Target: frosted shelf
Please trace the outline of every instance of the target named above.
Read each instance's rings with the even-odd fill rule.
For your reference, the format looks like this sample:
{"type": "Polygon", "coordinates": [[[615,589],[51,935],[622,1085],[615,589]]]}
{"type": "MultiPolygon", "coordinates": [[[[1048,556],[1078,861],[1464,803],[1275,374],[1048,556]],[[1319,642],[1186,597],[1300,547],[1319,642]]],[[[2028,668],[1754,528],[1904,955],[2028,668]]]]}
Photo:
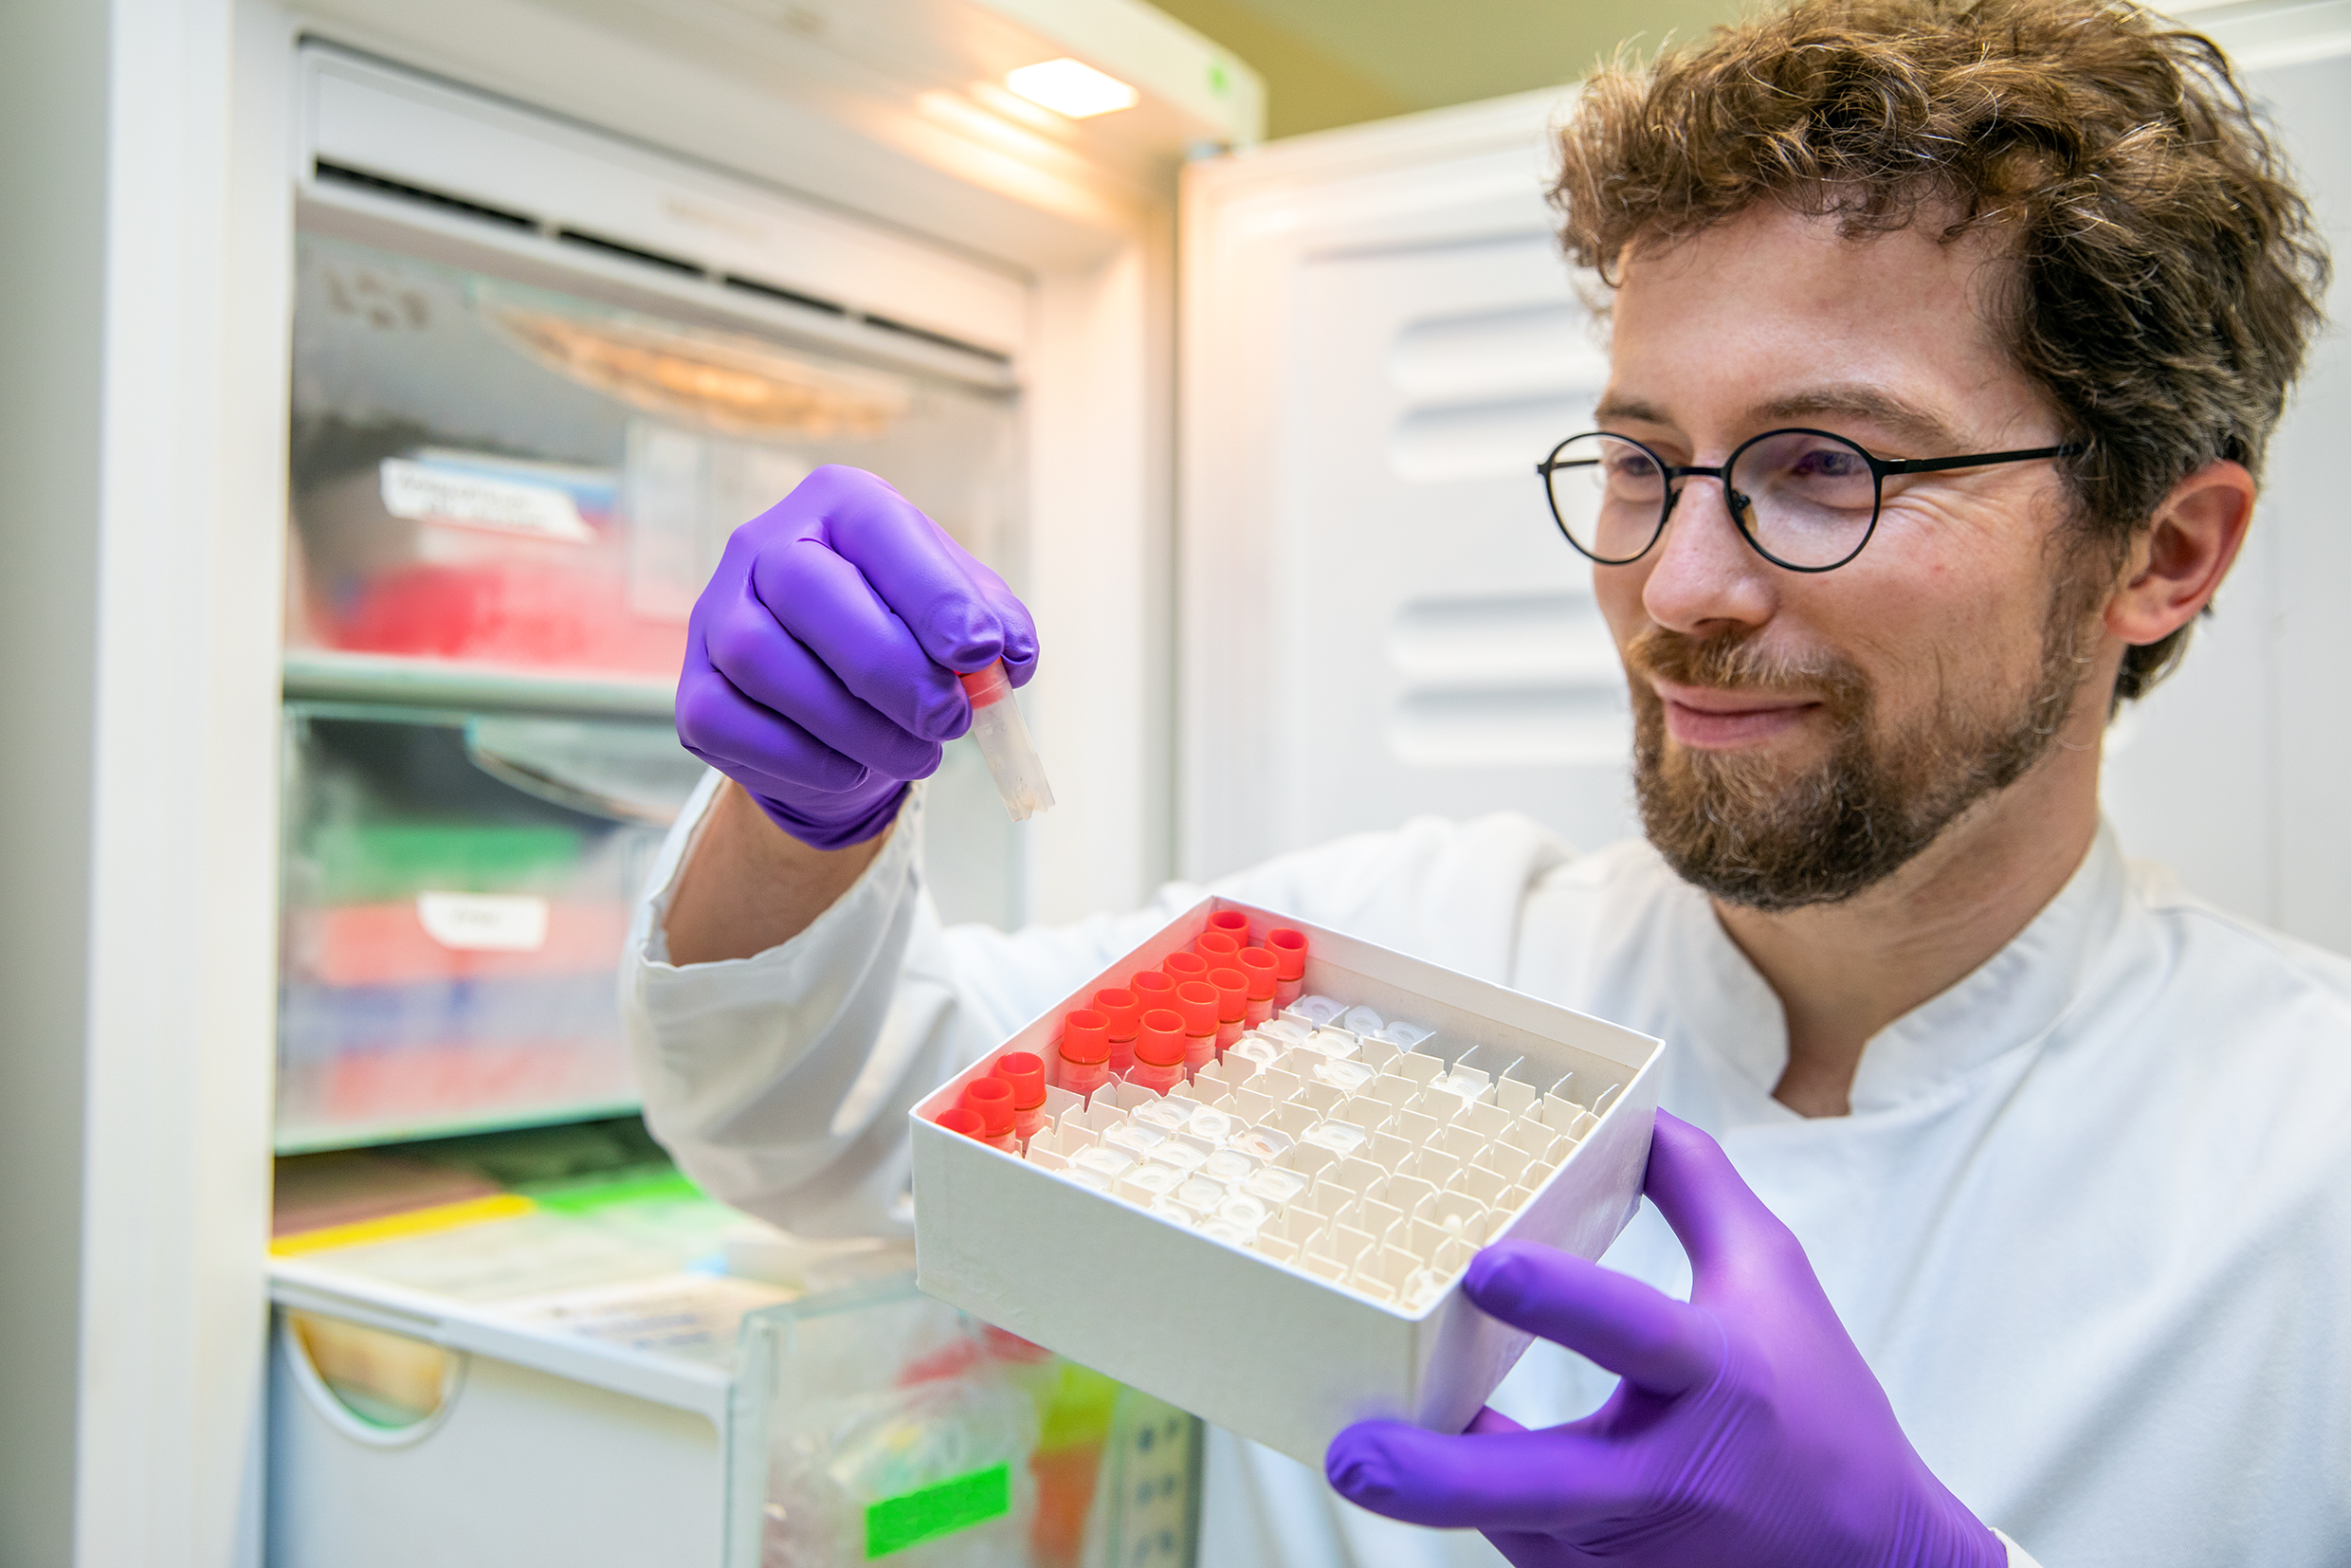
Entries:
{"type": "Polygon", "coordinates": [[[283,690],[287,699],[394,704],[467,711],[519,711],[669,719],[674,707],[674,684],[631,679],[602,679],[417,659],[392,655],[301,650],[284,656],[283,690]]]}

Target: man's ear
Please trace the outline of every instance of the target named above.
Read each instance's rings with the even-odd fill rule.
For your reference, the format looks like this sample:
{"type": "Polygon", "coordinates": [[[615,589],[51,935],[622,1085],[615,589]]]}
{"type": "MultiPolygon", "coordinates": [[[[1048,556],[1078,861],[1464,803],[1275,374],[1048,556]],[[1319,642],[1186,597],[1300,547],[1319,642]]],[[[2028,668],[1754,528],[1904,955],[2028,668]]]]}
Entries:
{"type": "Polygon", "coordinates": [[[2158,506],[2148,526],[2136,537],[2104,617],[2108,629],[2120,642],[2136,647],[2155,643],[2187,624],[2211,600],[2234,560],[2247,534],[2258,485],[2243,465],[2226,460],[2212,463],[2183,478],[2158,506]]]}

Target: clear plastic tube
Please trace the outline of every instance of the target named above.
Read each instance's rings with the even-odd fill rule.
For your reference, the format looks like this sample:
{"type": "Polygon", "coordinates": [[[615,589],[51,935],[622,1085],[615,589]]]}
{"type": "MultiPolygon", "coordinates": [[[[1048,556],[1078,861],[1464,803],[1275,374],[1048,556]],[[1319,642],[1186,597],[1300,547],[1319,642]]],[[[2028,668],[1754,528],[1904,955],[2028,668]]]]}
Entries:
{"type": "Polygon", "coordinates": [[[982,754],[1011,819],[1017,823],[1052,807],[1054,799],[1000,660],[976,672],[959,676],[974,712],[970,734],[982,754]]]}

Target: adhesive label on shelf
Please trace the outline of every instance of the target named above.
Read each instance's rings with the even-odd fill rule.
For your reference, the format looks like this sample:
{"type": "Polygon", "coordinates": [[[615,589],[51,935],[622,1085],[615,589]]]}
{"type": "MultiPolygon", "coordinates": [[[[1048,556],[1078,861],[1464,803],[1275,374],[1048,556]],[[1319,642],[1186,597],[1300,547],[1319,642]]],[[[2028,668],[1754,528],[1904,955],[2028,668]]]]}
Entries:
{"type": "Polygon", "coordinates": [[[573,496],[561,486],[501,477],[412,459],[390,458],[379,464],[380,493],[385,509],[395,518],[457,525],[562,542],[591,544],[598,536],[584,520],[573,496]]]}
{"type": "Polygon", "coordinates": [[[536,952],[545,944],[549,928],[549,903],[544,897],[530,895],[424,891],[417,895],[418,919],[428,935],[446,948],[457,951],[536,952]]]}

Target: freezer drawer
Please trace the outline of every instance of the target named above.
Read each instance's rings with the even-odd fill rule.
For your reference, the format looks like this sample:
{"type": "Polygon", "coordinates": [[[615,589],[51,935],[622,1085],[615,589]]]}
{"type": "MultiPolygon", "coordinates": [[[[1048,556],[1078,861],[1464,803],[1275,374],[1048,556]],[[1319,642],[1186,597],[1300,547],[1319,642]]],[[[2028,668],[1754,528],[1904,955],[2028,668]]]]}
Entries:
{"type": "MultiPolygon", "coordinates": [[[[1202,1429],[1194,1419],[929,1301],[903,1275],[745,1314],[733,1354],[713,1364],[581,1340],[496,1307],[429,1306],[416,1294],[282,1264],[274,1282],[267,1559],[274,1568],[465,1568],[557,1561],[572,1567],[834,1568],[880,1560],[908,1568],[1188,1568],[1195,1555],[1202,1429]]],[[[672,1316],[669,1303],[647,1298],[646,1323],[672,1316]]],[[[730,1282],[700,1285],[722,1301],[730,1282]]]]}
{"type": "Polygon", "coordinates": [[[278,1146],[283,1150],[350,1145],[492,1124],[545,1121],[628,1108],[635,1098],[615,1002],[615,975],[633,896],[658,846],[662,829],[702,773],[664,724],[450,715],[296,703],[287,709],[285,842],[282,862],[278,1146]]]}
{"type": "Polygon", "coordinates": [[[750,328],[653,315],[464,264],[315,231],[297,241],[286,647],[295,657],[324,652],[673,684],[681,665],[687,614],[730,532],[780,499],[816,465],[839,461],[878,470],[982,558],[1015,577],[1017,404],[1011,393],[851,361],[750,328]]]}

